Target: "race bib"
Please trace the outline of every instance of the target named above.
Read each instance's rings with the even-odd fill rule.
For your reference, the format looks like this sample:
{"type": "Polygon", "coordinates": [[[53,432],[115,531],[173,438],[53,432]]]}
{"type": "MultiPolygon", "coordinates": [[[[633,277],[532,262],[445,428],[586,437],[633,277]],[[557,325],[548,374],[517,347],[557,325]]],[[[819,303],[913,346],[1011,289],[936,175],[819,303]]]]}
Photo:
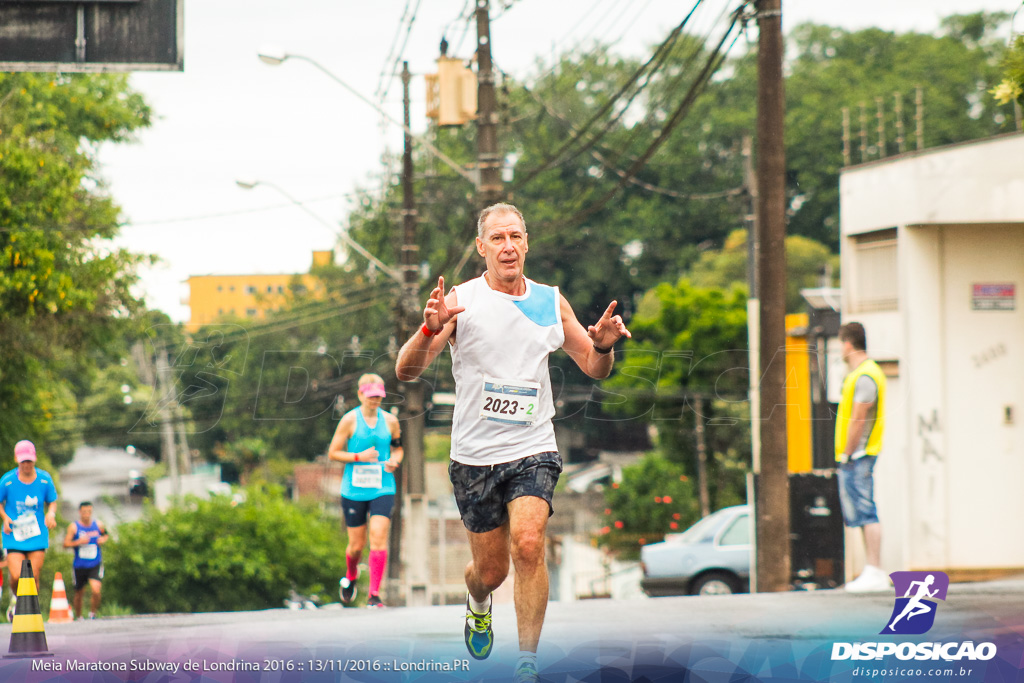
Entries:
{"type": "Polygon", "coordinates": [[[540,408],[539,402],[540,384],[524,380],[504,380],[484,377],[481,415],[484,419],[511,425],[526,426],[533,425],[540,408]]]}
{"type": "Polygon", "coordinates": [[[352,480],[353,487],[366,488],[381,488],[383,484],[383,469],[382,465],[376,464],[358,464],[353,465],[352,480]]]}
{"type": "Polygon", "coordinates": [[[13,537],[18,543],[40,535],[41,531],[35,513],[26,512],[21,515],[11,523],[13,537]]]}
{"type": "Polygon", "coordinates": [[[90,544],[78,547],[78,553],[79,559],[86,560],[92,560],[97,558],[99,549],[97,544],[90,544]]]}

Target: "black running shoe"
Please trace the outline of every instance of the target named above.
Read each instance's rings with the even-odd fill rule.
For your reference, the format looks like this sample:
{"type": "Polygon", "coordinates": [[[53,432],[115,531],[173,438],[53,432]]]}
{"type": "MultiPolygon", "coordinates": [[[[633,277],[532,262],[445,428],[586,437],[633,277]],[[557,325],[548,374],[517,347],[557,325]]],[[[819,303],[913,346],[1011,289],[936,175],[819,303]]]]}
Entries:
{"type": "Polygon", "coordinates": [[[384,608],[385,606],[381,599],[378,595],[372,595],[367,598],[366,607],[369,608],[384,608]]]}
{"type": "Polygon", "coordinates": [[[357,594],[357,588],[354,581],[350,581],[347,577],[343,577],[339,583],[340,589],[339,591],[341,602],[346,605],[351,605],[357,594]]]}
{"type": "Polygon", "coordinates": [[[492,603],[484,614],[476,614],[469,605],[469,599],[467,595],[467,603],[466,622],[464,632],[466,646],[471,656],[478,660],[486,659],[489,655],[493,645],[492,616],[492,603]]]}

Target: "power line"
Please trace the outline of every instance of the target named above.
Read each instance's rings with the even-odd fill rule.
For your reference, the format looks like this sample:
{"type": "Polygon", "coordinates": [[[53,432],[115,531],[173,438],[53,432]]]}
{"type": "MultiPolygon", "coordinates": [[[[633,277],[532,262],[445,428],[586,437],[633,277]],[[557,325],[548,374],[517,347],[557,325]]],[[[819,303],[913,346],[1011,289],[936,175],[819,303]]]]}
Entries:
{"type": "MultiPolygon", "coordinates": [[[[620,111],[604,128],[599,134],[594,136],[581,153],[599,141],[624,114],[635,97],[650,83],[653,76],[663,65],[672,46],[703,0],[697,0],[693,7],[680,23],[671,31],[669,35],[656,49],[650,58],[634,72],[613,96],[608,99],[574,135],[524,178],[516,182],[512,189],[521,188],[542,172],[555,165],[563,154],[581,139],[586,132],[611,109],[620,98],[647,72],[647,78],[643,85],[637,89],[620,111]]],[[[523,86],[532,96],[532,89],[523,86]]]]}
{"type": "Polygon", "coordinates": [[[379,75],[377,87],[375,91],[375,97],[382,91],[386,71],[392,60],[403,27],[410,8],[410,4],[411,0],[406,0],[401,16],[390,46],[379,75]]]}
{"type": "MultiPolygon", "coordinates": [[[[408,24],[402,44],[394,58],[391,69],[391,71],[386,80],[386,85],[378,98],[382,105],[386,98],[395,77],[398,73],[401,62],[410,37],[412,29],[416,19],[421,0],[417,0],[416,4],[408,20],[408,24]]],[[[384,83],[383,80],[378,86],[378,91],[384,83]]],[[[383,78],[385,72],[382,70],[381,77],[383,78]]]]}
{"type": "MultiPolygon", "coordinates": [[[[629,183],[650,192],[678,199],[701,200],[709,200],[726,198],[741,195],[746,191],[742,186],[714,192],[702,193],[685,193],[661,187],[630,176],[615,165],[599,151],[595,149],[588,149],[591,145],[587,147],[563,163],[570,161],[584,151],[588,151],[591,156],[606,170],[613,173],[621,178],[626,178],[629,183]]],[[[542,106],[550,116],[557,119],[576,130],[571,121],[558,113],[532,90],[524,86],[524,90],[542,106]]]]}
{"type": "MultiPolygon", "coordinates": [[[[130,221],[125,225],[136,227],[200,221],[226,217],[250,214],[295,207],[294,201],[284,204],[275,204],[256,208],[196,215],[182,217],[152,220],[138,222],[130,221]]],[[[349,192],[351,193],[334,194],[322,196],[304,200],[299,200],[298,203],[303,205],[312,204],[335,199],[346,199],[356,196],[358,192],[349,192]]]]}
{"type": "MultiPolygon", "coordinates": [[[[616,186],[591,205],[578,211],[564,222],[559,221],[562,228],[575,226],[604,207],[627,183],[633,177],[645,166],[648,161],[667,139],[669,135],[683,119],[698,95],[706,85],[711,76],[718,68],[729,50],[722,51],[723,47],[739,21],[743,10],[749,4],[745,2],[733,13],[731,23],[710,55],[701,72],[662,129],[656,133],[654,140],[643,153],[627,170],[616,186]]],[[[733,45],[740,34],[738,31],[733,38],[733,45]]]]}
{"type": "MultiPolygon", "coordinates": [[[[371,286],[356,291],[360,293],[372,291],[371,298],[354,302],[346,301],[340,303],[341,307],[324,313],[317,311],[304,312],[294,316],[286,316],[248,327],[243,327],[240,331],[223,334],[218,337],[217,342],[226,343],[239,339],[258,337],[267,334],[276,333],[315,322],[319,322],[348,313],[351,307],[355,305],[355,310],[360,310],[383,300],[397,285],[389,281],[385,281],[376,287],[378,291],[373,291],[371,286]]],[[[172,350],[172,343],[154,344],[154,348],[158,351],[162,349],[172,350]]],[[[339,302],[321,302],[322,307],[338,306],[339,302]]]]}

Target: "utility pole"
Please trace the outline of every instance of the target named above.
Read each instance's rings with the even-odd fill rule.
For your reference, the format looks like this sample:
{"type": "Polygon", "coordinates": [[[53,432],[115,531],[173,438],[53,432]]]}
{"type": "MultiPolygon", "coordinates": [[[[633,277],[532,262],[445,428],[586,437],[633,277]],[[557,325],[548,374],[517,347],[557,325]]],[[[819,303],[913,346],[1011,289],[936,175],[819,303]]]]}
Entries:
{"type": "Polygon", "coordinates": [[[775,592],[789,590],[791,569],[788,464],[785,403],[785,302],[786,290],[785,217],[784,91],[782,71],[783,49],[781,0],[757,0],[757,17],[759,29],[757,135],[757,204],[760,319],[760,434],[759,483],[756,495],[756,589],[760,592],[775,592]]]}
{"type": "Polygon", "coordinates": [[[174,384],[171,380],[171,371],[166,348],[162,348],[158,353],[156,378],[160,389],[161,398],[158,404],[161,429],[161,456],[168,469],[168,475],[171,480],[172,488],[172,496],[175,501],[180,500],[181,490],[175,436],[171,419],[172,406],[176,403],[175,397],[174,384]]]}
{"type": "MultiPolygon", "coordinates": [[[[404,399],[400,412],[400,420],[402,425],[404,457],[402,469],[405,499],[398,509],[400,514],[392,539],[405,544],[406,606],[426,606],[430,604],[428,585],[428,527],[423,446],[425,424],[423,383],[419,380],[400,384],[404,399]]],[[[400,270],[402,274],[402,291],[398,312],[398,335],[401,340],[409,339],[418,327],[420,307],[419,296],[419,248],[417,242],[417,214],[414,195],[414,171],[410,130],[410,72],[406,60],[402,72],[403,94],[403,112],[405,128],[402,175],[403,207],[402,236],[400,259],[400,270]]],[[[392,568],[400,567],[400,556],[397,552],[392,559],[392,568]]]]}
{"type": "Polygon", "coordinates": [[[491,49],[489,14],[489,0],[476,0],[478,82],[477,151],[477,161],[480,178],[477,197],[481,209],[501,200],[503,193],[501,174],[502,157],[499,152],[497,135],[498,117],[491,49]]]}
{"type": "Polygon", "coordinates": [[[698,394],[694,396],[695,408],[695,429],[697,460],[697,470],[700,508],[702,517],[707,517],[710,513],[710,505],[707,472],[707,460],[704,421],[704,397],[698,394]]]}

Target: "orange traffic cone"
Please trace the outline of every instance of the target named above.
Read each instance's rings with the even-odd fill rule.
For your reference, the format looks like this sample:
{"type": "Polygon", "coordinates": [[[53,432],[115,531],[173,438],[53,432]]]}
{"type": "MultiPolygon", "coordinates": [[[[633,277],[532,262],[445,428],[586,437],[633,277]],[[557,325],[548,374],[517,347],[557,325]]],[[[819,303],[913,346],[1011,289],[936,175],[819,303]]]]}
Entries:
{"type": "Polygon", "coordinates": [[[29,559],[24,559],[17,587],[16,613],[13,620],[9,652],[4,658],[52,657],[53,653],[48,651],[36,585],[29,559]]]}
{"type": "Polygon", "coordinates": [[[61,573],[58,571],[55,575],[50,608],[49,619],[49,623],[71,623],[73,619],[67,597],[66,590],[61,573]]]}

